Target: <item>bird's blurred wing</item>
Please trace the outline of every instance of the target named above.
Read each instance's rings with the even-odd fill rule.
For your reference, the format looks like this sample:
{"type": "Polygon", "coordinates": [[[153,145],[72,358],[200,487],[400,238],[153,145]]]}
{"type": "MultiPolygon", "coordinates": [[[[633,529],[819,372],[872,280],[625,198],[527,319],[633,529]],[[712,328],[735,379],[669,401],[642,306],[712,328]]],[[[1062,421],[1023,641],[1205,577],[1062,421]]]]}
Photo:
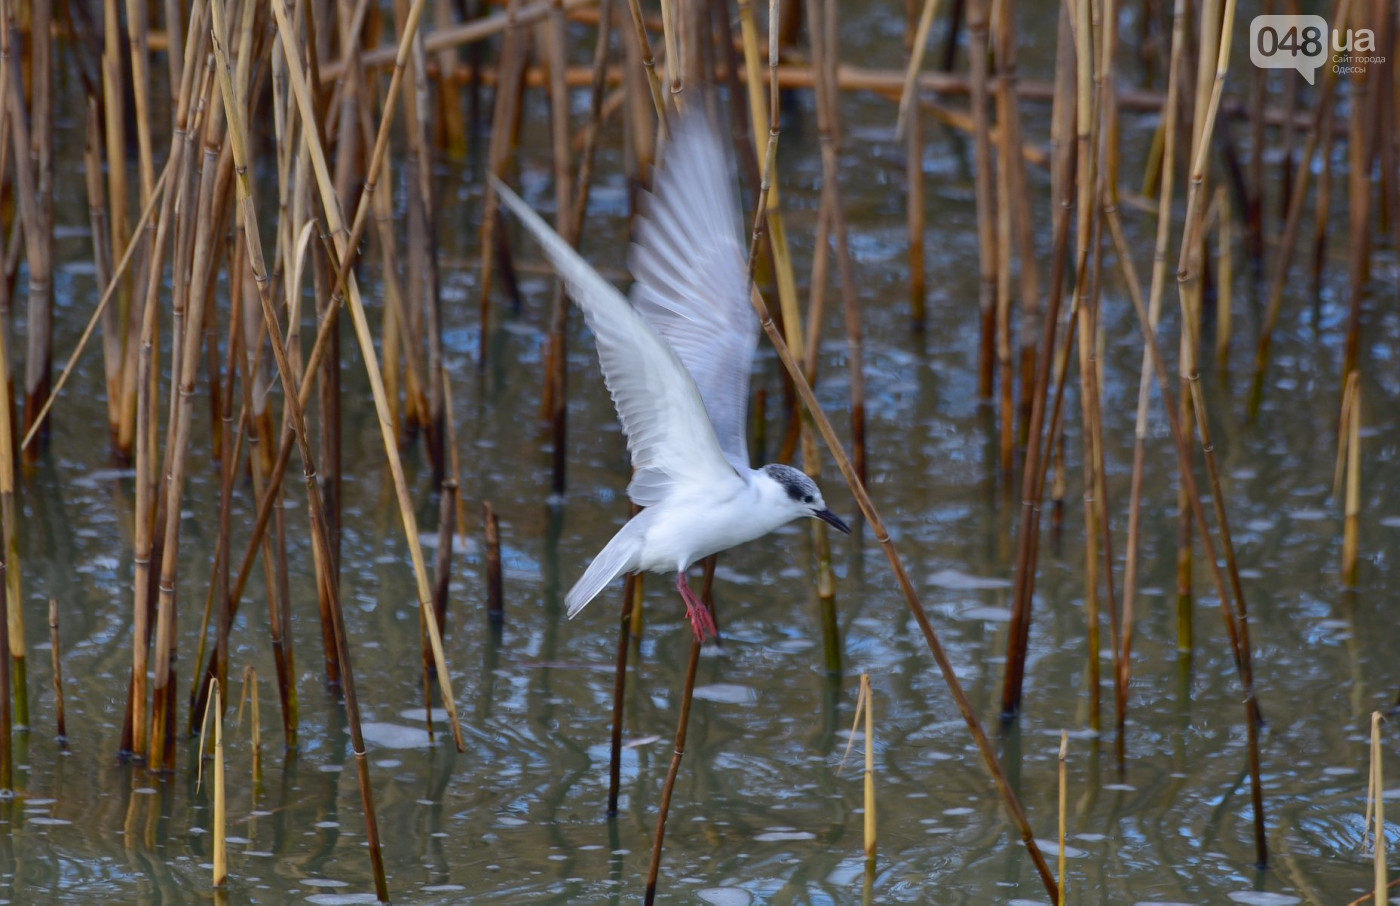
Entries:
{"type": "Polygon", "coordinates": [[[646,321],[677,355],[696,383],[724,457],[740,472],[749,467],[746,414],[752,361],[757,341],[758,321],[748,298],[747,264],[729,156],[704,114],[697,111],[678,118],[654,179],[654,192],[645,197],[628,263],[635,279],[630,300],[646,321]]]}
{"type": "Polygon", "coordinates": [[[518,196],[493,176],[491,180],[502,200],[538,241],[595,335],[601,367],[628,442],[628,449],[636,472],[627,493],[640,506],[652,506],[664,499],[676,483],[712,484],[734,480],[737,476],[721,452],[696,385],[675,352],[669,349],[616,288],[607,282],[518,196]]]}

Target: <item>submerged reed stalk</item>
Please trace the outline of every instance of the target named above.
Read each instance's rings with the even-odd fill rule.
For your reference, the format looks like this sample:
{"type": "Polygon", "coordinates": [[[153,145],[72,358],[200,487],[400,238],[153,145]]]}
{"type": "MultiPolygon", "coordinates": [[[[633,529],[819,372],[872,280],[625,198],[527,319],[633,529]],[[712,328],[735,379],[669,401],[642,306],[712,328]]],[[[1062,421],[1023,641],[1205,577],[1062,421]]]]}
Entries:
{"type": "Polygon", "coordinates": [[[1383,750],[1381,742],[1381,724],[1383,719],[1379,710],[1371,714],[1371,747],[1370,786],[1374,797],[1368,804],[1374,816],[1373,835],[1374,899],[1377,906],[1388,906],[1388,894],[1389,886],[1386,859],[1387,842],[1384,817],[1383,750]]]}
{"type": "MultiPolygon", "coordinates": [[[[652,848],[644,901],[649,906],[655,901],[665,829],[675,783],[684,753],[691,707],[701,646],[700,640],[693,638],[684,682],[672,757],[663,786],[652,848]]],[[[710,608],[710,595],[705,593],[701,605],[710,608]]]]}
{"type": "Polygon", "coordinates": [[[57,599],[51,599],[49,603],[49,619],[53,685],[55,696],[56,739],[60,747],[66,749],[68,745],[66,727],[65,706],[60,649],[59,614],[57,599]]]}
{"type": "Polygon", "coordinates": [[[502,570],[498,518],[494,508],[489,501],[483,501],[483,518],[485,525],[487,608],[488,619],[494,628],[499,629],[504,623],[502,570]]]}

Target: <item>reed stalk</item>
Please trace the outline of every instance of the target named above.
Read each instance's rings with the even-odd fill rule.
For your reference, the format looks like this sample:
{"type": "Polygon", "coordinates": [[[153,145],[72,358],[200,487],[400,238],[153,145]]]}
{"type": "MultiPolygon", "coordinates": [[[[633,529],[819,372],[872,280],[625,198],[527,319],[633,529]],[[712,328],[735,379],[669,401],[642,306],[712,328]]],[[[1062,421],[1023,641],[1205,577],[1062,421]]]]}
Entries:
{"type": "MultiPolygon", "coordinates": [[[[248,166],[248,134],[243,105],[229,65],[227,31],[222,0],[213,0],[214,47],[219,66],[219,85],[229,122],[229,134],[238,171],[237,186],[242,220],[247,238],[245,250],[257,283],[258,293],[277,365],[285,386],[295,386],[271,297],[271,289],[264,266],[248,166]]],[[[338,596],[334,596],[331,610],[343,673],[343,690],[366,823],[372,871],[379,900],[389,899],[354,680],[338,596]]],[[[327,555],[326,531],[314,461],[307,434],[299,394],[287,393],[285,397],[303,461],[312,520],[313,540],[323,558],[327,555]]],[[[275,2],[274,11],[288,59],[288,68],[304,123],[313,123],[304,81],[293,54],[296,46],[284,6],[275,2]]],[[[323,200],[332,211],[336,208],[334,195],[326,196],[328,188],[322,160],[317,171],[322,183],[323,200]]],[[[381,384],[374,383],[382,427],[386,428],[381,384]]],[[[313,130],[303,130],[313,154],[320,147],[313,130]]],[[[372,382],[379,370],[371,352],[366,358],[372,382]]],[[[421,553],[418,549],[416,531],[409,536],[417,555],[415,565],[421,571],[421,553]]],[[[420,604],[425,614],[429,611],[421,591],[426,579],[420,580],[420,604]]],[[[363,325],[363,312],[357,308],[357,328],[363,325]]],[[[450,695],[443,695],[451,714],[450,695]]],[[[422,2],[414,7],[421,16],[422,2]]]]}
{"type": "Polygon", "coordinates": [[[488,617],[493,627],[500,628],[504,621],[502,572],[498,518],[493,506],[488,500],[482,503],[485,528],[485,542],[486,546],[488,617]]]}
{"type": "MultiPolygon", "coordinates": [[[[1199,373],[1193,358],[1188,379],[1197,432],[1200,438],[1223,553],[1228,571],[1234,609],[1227,611],[1227,620],[1234,622],[1237,639],[1236,656],[1246,690],[1246,715],[1257,864],[1267,864],[1267,849],[1258,748],[1258,725],[1261,720],[1253,687],[1252,660],[1247,608],[1225,508],[1225,500],[1211,438],[1205,399],[1200,386],[1199,373]]],[[[1199,260],[1191,257],[1202,235],[1201,194],[1211,138],[1229,65],[1229,55],[1235,10],[1235,0],[1225,0],[1215,75],[1200,132],[1200,138],[1194,149],[1182,243],[1178,266],[1178,286],[1183,312],[1183,339],[1193,350],[1199,347],[1199,338],[1189,335],[1194,331],[1192,300],[1197,297],[1199,260]]]]}
{"type": "MultiPolygon", "coordinates": [[[[244,672],[244,694],[250,702],[250,715],[251,779],[254,789],[262,784],[262,767],[260,701],[257,670],[253,665],[247,665],[244,672]]],[[[241,723],[242,700],[240,700],[240,710],[239,719],[241,723]]]]}
{"type": "Polygon", "coordinates": [[[1002,250],[996,245],[995,222],[995,201],[992,182],[994,172],[991,152],[988,104],[988,19],[990,0],[969,0],[967,19],[968,25],[971,93],[970,100],[974,130],[975,148],[974,192],[976,205],[978,242],[980,341],[978,363],[978,397],[984,401],[990,400],[993,391],[997,348],[997,259],[1002,250]]]}
{"type": "MultiPolygon", "coordinates": [[[[187,325],[176,324],[171,346],[182,350],[176,369],[177,392],[172,395],[172,422],[169,434],[173,456],[167,455],[165,513],[162,543],[159,573],[151,735],[147,744],[150,770],[163,771],[173,766],[175,698],[173,684],[175,667],[176,621],[176,579],[182,504],[190,440],[189,431],[199,363],[205,293],[196,294],[187,325]]],[[[202,26],[205,7],[201,2],[193,9],[189,42],[185,50],[187,61],[172,133],[171,158],[179,169],[187,146],[185,138],[194,90],[194,75],[203,69],[192,64],[202,46],[205,31],[202,26]]],[[[177,196],[173,191],[165,193],[166,207],[159,221],[146,302],[152,327],[157,316],[161,253],[174,212],[170,208],[177,196]]]]}
{"type": "MultiPolygon", "coordinates": [[[[547,56],[549,79],[550,130],[554,177],[557,231],[572,246],[577,246],[579,235],[575,228],[579,221],[574,220],[571,196],[569,126],[569,99],[564,77],[566,61],[563,9],[556,3],[545,25],[542,45],[547,56]]],[[[550,424],[552,467],[551,493],[555,499],[562,499],[566,489],[567,441],[567,332],[569,308],[562,280],[556,278],[547,344],[545,381],[542,415],[550,424]]]]}
{"type": "Polygon", "coordinates": [[[1021,133],[1019,103],[1016,90],[1017,74],[1015,7],[1013,2],[1002,3],[995,24],[995,103],[998,123],[994,138],[997,145],[996,195],[1003,201],[997,208],[997,355],[1001,381],[1000,404],[1000,462],[1003,488],[1010,493],[1015,451],[1018,441],[1022,442],[1029,425],[1031,383],[1034,378],[1034,325],[1039,303],[1038,280],[1021,133]],[[1013,364],[1011,317],[1011,259],[1013,244],[1017,254],[1021,316],[1019,362],[1013,364]],[[1019,364],[1022,400],[1018,426],[1013,365],[1019,364]]]}
{"type": "Polygon", "coordinates": [[[1230,344],[1232,339],[1233,323],[1232,311],[1234,270],[1231,246],[1233,227],[1231,203],[1223,186],[1216,189],[1219,214],[1217,229],[1216,360],[1222,370],[1228,369],[1230,344]]]}
{"type": "MultiPolygon", "coordinates": [[[[1349,114],[1348,164],[1349,262],[1348,273],[1350,285],[1349,308],[1342,373],[1347,375],[1356,368],[1360,343],[1362,303],[1367,290],[1371,244],[1372,196],[1371,176],[1374,162],[1373,124],[1377,116],[1373,99],[1377,96],[1376,78],[1368,78],[1363,70],[1352,75],[1349,114]]],[[[1362,21],[1367,21],[1363,6],[1362,21]]]]}
{"type": "Polygon", "coordinates": [[[214,725],[214,773],[213,778],[214,794],[212,887],[223,888],[227,882],[227,811],[223,733],[223,711],[220,699],[220,686],[215,686],[212,706],[214,725]]]}
{"type": "MultiPolygon", "coordinates": [[[[1320,298],[1322,293],[1322,281],[1327,258],[1329,228],[1331,224],[1333,149],[1332,116],[1334,108],[1329,108],[1326,117],[1320,125],[1322,144],[1319,157],[1322,171],[1318,174],[1317,196],[1314,205],[1314,234],[1312,244],[1312,288],[1314,298],[1320,298]]],[[[1316,319],[1317,307],[1315,302],[1314,315],[1316,319]]]]}
{"type": "Polygon", "coordinates": [[[625,577],[619,621],[611,720],[608,799],[606,814],[610,819],[617,815],[620,789],[621,758],[626,679],[634,606],[640,599],[640,573],[630,573],[625,577]]]}
{"type": "MultiPolygon", "coordinates": [[[[762,90],[764,80],[760,74],[760,56],[757,25],[752,0],[737,0],[748,89],[748,102],[755,141],[755,159],[766,172],[766,161],[776,154],[779,116],[777,68],[779,63],[778,34],[781,30],[775,4],[770,0],[768,61],[770,67],[769,98],[765,99],[762,90]]],[[[765,205],[765,226],[772,254],[780,307],[786,341],[798,362],[804,359],[804,344],[793,269],[776,184],[771,184],[766,191],[761,189],[765,205]]]]}
{"type": "Polygon", "coordinates": [[[1057,906],[1064,906],[1066,899],[1066,830],[1068,807],[1067,791],[1068,785],[1067,757],[1068,751],[1068,732],[1062,730],[1058,756],[1058,831],[1057,835],[1058,847],[1057,857],[1058,897],[1056,901],[1057,906]]]}
{"type": "MultiPolygon", "coordinates": [[[[17,175],[24,167],[21,160],[28,154],[33,156],[35,197],[33,207],[34,219],[24,230],[29,274],[25,400],[25,418],[32,418],[43,406],[51,390],[53,353],[54,261],[54,71],[53,4],[39,2],[31,7],[29,69],[31,134],[27,149],[18,146],[24,127],[19,109],[20,80],[12,82],[12,113],[11,134],[16,142],[15,159],[17,175]]],[[[6,538],[12,599],[10,627],[16,698],[16,719],[22,726],[28,723],[27,689],[20,586],[20,564],[11,538],[6,538]]],[[[36,446],[25,450],[24,461],[29,467],[38,463],[42,448],[36,446]]],[[[7,517],[5,527],[7,535],[14,531],[15,522],[7,517]]]]}
{"type": "MultiPolygon", "coordinates": [[[[315,174],[340,270],[337,285],[343,280],[357,339],[365,362],[385,450],[413,565],[420,608],[426,617],[431,615],[431,593],[412,505],[387,408],[379,364],[353,272],[348,270],[349,239],[357,230],[347,231],[319,139],[308,143],[315,174]]],[[[460,752],[465,748],[453,698],[441,640],[434,620],[427,619],[429,636],[444,707],[448,713],[455,744],[460,752]]],[[[289,59],[289,76],[303,121],[312,122],[315,117],[304,72],[289,59]]],[[[274,0],[273,10],[284,47],[295,47],[294,35],[285,5],[279,0],[274,0]]],[[[407,51],[425,6],[424,0],[416,0],[405,21],[401,57],[407,51]]],[[[370,166],[372,175],[382,152],[379,144],[388,138],[382,128],[370,166]]],[[[362,203],[356,215],[356,227],[361,228],[366,206],[362,203]]],[[[303,461],[311,462],[309,449],[303,449],[303,461]]],[[[357,761],[361,758],[362,745],[357,745],[357,761]]],[[[280,341],[274,338],[275,355],[280,341]]],[[[261,292],[265,309],[269,302],[261,292]]],[[[349,671],[346,666],[347,692],[349,671]]]]}
{"type": "Polygon", "coordinates": [[[865,764],[863,778],[863,799],[864,809],[863,824],[864,852],[868,862],[874,862],[877,852],[877,823],[875,790],[873,693],[868,674],[862,674],[860,680],[864,703],[865,730],[864,747],[865,764]]]}
{"type": "MultiPolygon", "coordinates": [[[[506,31],[499,57],[499,69],[505,77],[498,82],[495,100],[488,153],[488,171],[498,178],[504,179],[509,152],[509,138],[516,128],[517,97],[521,89],[521,79],[528,55],[523,30],[513,27],[506,31]]],[[[505,257],[506,237],[500,220],[499,201],[489,179],[486,186],[480,233],[479,299],[480,339],[478,354],[478,369],[485,369],[491,323],[489,302],[492,283],[492,256],[505,257]]],[[[516,0],[511,0],[507,13],[510,23],[515,21],[516,0]]],[[[504,268],[506,279],[514,283],[509,270],[504,268]]]]}
{"type": "Polygon", "coordinates": [[[15,720],[22,728],[29,725],[26,660],[22,608],[23,597],[20,585],[20,559],[18,543],[19,513],[15,498],[15,465],[18,460],[14,444],[16,438],[11,410],[12,388],[10,381],[11,365],[9,358],[7,330],[0,326],[0,535],[3,539],[7,599],[16,603],[8,609],[5,630],[9,637],[14,697],[15,720]]]}
{"type": "MultiPolygon", "coordinates": [[[[410,12],[400,46],[400,64],[396,68],[386,95],[385,106],[367,172],[365,185],[345,247],[357,250],[375,196],[379,171],[384,161],[393,114],[404,69],[403,62],[409,51],[413,34],[422,11],[422,3],[418,1],[410,12]]],[[[300,444],[305,436],[292,430],[292,423],[287,424],[265,489],[256,489],[259,501],[257,515],[231,594],[230,619],[235,616],[258,549],[272,513],[274,500],[289,460],[293,436],[300,444]]],[[[314,380],[329,346],[329,337],[338,322],[339,302],[350,285],[349,279],[354,257],[331,254],[332,264],[338,268],[333,296],[338,301],[319,325],[301,384],[295,396],[297,406],[304,410],[309,401],[314,380]]],[[[429,639],[439,638],[432,646],[439,681],[443,686],[445,704],[459,749],[461,744],[455,708],[450,702],[445,670],[442,666],[440,639],[434,628],[429,630],[429,639]]],[[[324,151],[318,155],[321,163],[315,168],[322,199],[337,199],[324,165],[324,151]]],[[[420,590],[427,585],[421,559],[421,547],[410,545],[415,557],[415,573],[420,579],[420,590]]],[[[389,437],[394,437],[392,421],[379,409],[381,429],[389,437]]],[[[372,387],[382,391],[383,382],[371,380],[372,387]]],[[[420,595],[420,607],[425,607],[426,595],[420,595]]],[[[378,363],[372,359],[367,360],[378,372],[378,363]]],[[[299,83],[304,95],[306,83],[301,79],[299,83]]],[[[204,675],[212,677],[212,663],[204,675]]],[[[376,394],[377,404],[383,401],[382,395],[376,394]]],[[[321,151],[318,142],[311,150],[321,151]]],[[[399,461],[396,456],[391,461],[391,466],[399,461]]],[[[208,693],[205,683],[201,696],[208,693]]],[[[357,286],[353,298],[358,301],[357,286]]],[[[338,231],[337,240],[344,235],[338,231]]]]}
{"type": "Polygon", "coordinates": [[[438,546],[435,558],[433,592],[433,613],[440,633],[445,635],[451,575],[451,564],[454,542],[454,531],[457,521],[456,513],[458,481],[455,477],[446,477],[440,487],[439,498],[438,546]]]}
{"type": "Polygon", "coordinates": [[[1387,840],[1385,831],[1383,769],[1383,750],[1381,742],[1381,723],[1383,719],[1380,711],[1373,711],[1371,717],[1371,745],[1370,786],[1373,792],[1373,804],[1367,803],[1374,817],[1373,840],[1374,902],[1379,906],[1388,906],[1388,896],[1389,886],[1386,860],[1387,840]]]}
{"type": "MultiPolygon", "coordinates": [[[[89,94],[87,101],[87,124],[84,160],[85,181],[92,239],[96,283],[105,289],[112,281],[113,268],[106,199],[102,181],[103,163],[100,129],[101,123],[97,99],[89,94]]],[[[122,348],[117,308],[107,307],[101,322],[106,402],[109,428],[114,440],[118,416],[122,348]]]]}
{"type": "MultiPolygon", "coordinates": [[[[1269,361],[1273,334],[1281,310],[1283,290],[1292,261],[1292,255],[1314,159],[1322,134],[1322,124],[1331,122],[1331,110],[1335,95],[1336,79],[1330,67],[1323,66],[1320,73],[1321,83],[1318,87],[1313,121],[1304,144],[1296,184],[1290,185],[1284,227],[1270,276],[1266,297],[1266,307],[1255,356],[1255,369],[1248,402],[1251,417],[1257,414],[1262,399],[1265,375],[1269,361]]],[[[1329,21],[1335,31],[1344,32],[1348,25],[1352,0],[1337,0],[1337,6],[1329,21]]]]}
{"type": "Polygon", "coordinates": [[[1362,400],[1359,371],[1354,370],[1348,374],[1346,398],[1348,404],[1344,406],[1343,429],[1346,433],[1346,481],[1343,548],[1341,576],[1343,585],[1348,588],[1357,588],[1358,571],[1359,517],[1361,506],[1361,486],[1360,435],[1362,400]]]}
{"type": "MultiPolygon", "coordinates": [[[[1132,297],[1146,345],[1150,350],[1177,452],[1184,496],[1188,502],[1194,523],[1200,534],[1206,560],[1214,581],[1235,662],[1245,693],[1246,724],[1257,851],[1263,862],[1263,831],[1262,787],[1259,781],[1258,758],[1258,731],[1262,718],[1254,689],[1247,617],[1242,602],[1231,602],[1231,589],[1237,581],[1237,572],[1228,581],[1224,575],[1206,519],[1197,484],[1191,467],[1190,436],[1177,412],[1168,381],[1166,368],[1156,341],[1156,334],[1138,297],[1132,297]]],[[[1219,486],[1214,484],[1211,492],[1216,499],[1218,517],[1223,503],[1219,501],[1219,486]]],[[[1203,435],[1202,444],[1209,449],[1209,435],[1203,435]]],[[[1207,464],[1213,463],[1213,457],[1207,456],[1207,464]]]]}
{"type": "MultiPolygon", "coordinates": [[[[142,228],[132,232],[128,223],[127,144],[124,102],[126,87],[120,41],[122,33],[118,0],[104,0],[103,99],[103,119],[105,135],[112,250],[123,247],[138,236],[142,237],[142,264],[149,251],[143,243],[147,234],[142,228]]],[[[133,449],[137,411],[136,376],[139,355],[137,343],[141,318],[134,289],[137,279],[122,282],[119,299],[120,319],[121,368],[119,398],[116,404],[118,420],[113,427],[117,455],[130,458],[133,449]]],[[[150,203],[151,195],[141,201],[143,208],[150,203]]]]}
{"type": "MultiPolygon", "coordinates": [[[[1083,494],[1085,529],[1084,591],[1087,628],[1087,664],[1090,728],[1096,733],[1100,731],[1101,610],[1099,568],[1100,532],[1106,508],[1097,493],[1101,462],[1097,440],[1094,404],[1097,372],[1093,358],[1093,346],[1096,335],[1094,300],[1090,288],[1089,267],[1079,266],[1075,272],[1079,377],[1083,428],[1083,494]]],[[[1076,0],[1075,8],[1076,68],[1076,212],[1076,258],[1085,264],[1098,259],[1098,209],[1094,202],[1098,123],[1093,86],[1095,78],[1090,0],[1076,0]]]]}
{"type": "MultiPolygon", "coordinates": [[[[1118,707],[1119,716],[1126,715],[1126,695],[1130,685],[1132,646],[1135,628],[1135,606],[1140,538],[1142,491],[1150,401],[1151,373],[1151,352],[1144,343],[1138,390],[1123,589],[1123,605],[1121,647],[1118,663],[1121,676],[1116,686],[1122,699],[1118,707]]],[[[1177,132],[1180,59],[1185,28],[1185,0],[1174,0],[1172,39],[1168,72],[1168,100],[1165,110],[1157,218],[1148,307],[1148,324],[1155,332],[1160,321],[1161,303],[1165,282],[1175,171],[1175,147],[1177,132]]],[[[1110,215],[1109,223],[1121,261],[1130,262],[1125,243],[1118,242],[1121,235],[1116,215],[1110,215]]],[[[1178,649],[1190,651],[1189,633],[1184,639],[1181,631],[1191,626],[1189,621],[1184,624],[1178,616],[1178,649]]],[[[1119,737],[1123,736],[1123,726],[1119,725],[1119,737]]]]}
{"type": "MultiPolygon", "coordinates": [[[[15,788],[13,776],[14,760],[12,732],[13,728],[11,669],[12,660],[9,649],[9,633],[0,631],[0,794],[8,795],[15,788]]],[[[13,605],[9,600],[5,582],[0,582],[0,617],[8,623],[8,612],[13,605]]],[[[4,559],[0,556],[0,571],[5,568],[4,559]]]]}
{"type": "MultiPolygon", "coordinates": [[[[1047,891],[1055,898],[1057,886],[1047,864],[1035,844],[1034,834],[958,679],[937,634],[928,618],[899,553],[836,434],[804,376],[798,359],[783,339],[761,295],[753,284],[754,265],[767,209],[766,196],[771,187],[778,133],[776,113],[770,132],[749,254],[749,295],[762,329],[772,345],[853,495],[863,516],[886,555],[905,600],[976,743],[1000,796],[1020,832],[1023,843],[1047,891]]],[[[756,38],[745,41],[746,49],[751,45],[756,50],[756,38]]],[[[777,63],[776,47],[771,47],[773,66],[777,63]]],[[[773,79],[770,90],[777,92],[777,82],[773,79]]],[[[774,19],[770,9],[770,27],[774,19]]]]}
{"type": "MultiPolygon", "coordinates": [[[[650,906],[655,902],[662,850],[667,819],[675,783],[684,753],[701,645],[700,639],[692,639],[690,653],[683,688],[672,756],[662,790],[652,848],[644,899],[645,906],[650,906]]],[[[710,604],[709,595],[705,594],[701,604],[709,609],[710,604]]]]}
{"type": "MultiPolygon", "coordinates": [[[[8,3],[0,4],[0,102],[3,106],[0,136],[7,133],[13,144],[14,182],[30,271],[30,365],[36,356],[34,332],[51,334],[52,250],[52,186],[48,187],[47,215],[41,193],[42,177],[36,175],[31,149],[31,136],[22,95],[24,82],[19,57],[11,47],[11,36],[17,33],[13,8],[8,3]]],[[[7,596],[10,602],[5,621],[13,689],[15,721],[24,727],[29,724],[26,659],[18,549],[18,517],[14,503],[16,458],[14,448],[12,369],[9,359],[8,325],[0,325],[0,521],[4,522],[0,534],[5,552],[7,596]]],[[[44,398],[29,399],[29,374],[26,378],[26,419],[43,406],[44,398]]],[[[34,113],[38,118],[42,80],[36,73],[34,113]]],[[[51,134],[47,144],[51,182],[51,134]]],[[[47,377],[42,380],[42,395],[48,395],[47,377]]],[[[38,354],[50,355],[46,346],[38,354]]],[[[40,63],[37,55],[31,62],[40,63]]]]}
{"type": "MultiPolygon", "coordinates": [[[[936,10],[937,0],[925,0],[916,31],[912,36],[906,20],[906,52],[910,58],[896,126],[897,136],[902,130],[905,139],[906,201],[906,223],[909,246],[909,280],[910,322],[915,333],[924,330],[927,317],[926,308],[925,203],[923,168],[924,142],[919,103],[914,103],[916,93],[915,82],[926,46],[928,29],[936,10]]],[[[906,0],[906,19],[913,16],[914,0],[906,0]]]]}
{"type": "Polygon", "coordinates": [[[906,52],[909,57],[901,90],[895,130],[895,138],[904,137],[911,121],[916,129],[918,123],[910,117],[917,117],[916,84],[926,50],[930,29],[937,12],[939,0],[924,0],[912,36],[909,27],[913,20],[913,1],[906,3],[906,52]]]}
{"type": "MultiPolygon", "coordinates": [[[[1045,434],[1047,406],[1051,395],[1051,367],[1056,360],[1057,340],[1068,257],[1074,146],[1075,90],[1073,44],[1068,6],[1061,13],[1056,63],[1056,83],[1060,90],[1052,116],[1053,136],[1057,139],[1052,194],[1054,209],[1051,267],[1047,305],[1041,326],[1042,334],[1028,436],[1029,441],[1022,472],[1012,616],[1008,630],[1007,664],[1002,691],[1002,722],[1013,719],[1020,711],[1028,646],[1040,527],[1040,513],[1046,470],[1050,465],[1059,433],[1058,417],[1051,417],[1049,434],[1045,434]]],[[[1060,390],[1055,393],[1055,414],[1059,411],[1060,390]]],[[[1069,339],[1065,340],[1063,356],[1067,362],[1069,339]]],[[[1068,329],[1073,333],[1076,321],[1071,320],[1068,329]]],[[[1062,472],[1057,469],[1057,488],[1062,472]]]]}
{"type": "Polygon", "coordinates": [[[49,621],[53,687],[55,695],[55,703],[56,739],[60,748],[67,750],[68,740],[66,728],[65,701],[63,685],[60,639],[60,628],[58,603],[56,599],[51,599],[49,603],[49,621]]]}

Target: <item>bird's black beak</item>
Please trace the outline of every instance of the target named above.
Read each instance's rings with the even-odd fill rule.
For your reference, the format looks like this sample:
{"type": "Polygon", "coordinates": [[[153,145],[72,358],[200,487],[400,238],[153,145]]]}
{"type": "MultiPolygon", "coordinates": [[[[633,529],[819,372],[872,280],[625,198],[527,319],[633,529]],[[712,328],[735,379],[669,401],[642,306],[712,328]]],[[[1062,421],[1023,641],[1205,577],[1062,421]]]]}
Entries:
{"type": "Polygon", "coordinates": [[[844,534],[850,534],[850,529],[847,524],[829,509],[821,509],[823,510],[813,512],[811,515],[829,524],[844,534]]]}

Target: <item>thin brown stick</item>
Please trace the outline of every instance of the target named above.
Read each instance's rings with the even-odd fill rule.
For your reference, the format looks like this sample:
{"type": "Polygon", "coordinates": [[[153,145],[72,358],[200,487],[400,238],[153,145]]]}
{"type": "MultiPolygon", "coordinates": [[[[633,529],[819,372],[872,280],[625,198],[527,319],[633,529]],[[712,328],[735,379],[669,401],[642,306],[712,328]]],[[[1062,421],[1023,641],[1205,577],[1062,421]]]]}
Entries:
{"type": "Polygon", "coordinates": [[[56,599],[51,599],[49,603],[49,619],[52,672],[52,679],[55,696],[56,739],[61,749],[66,749],[69,743],[66,730],[65,701],[63,686],[58,603],[56,599]]]}
{"type": "MultiPolygon", "coordinates": [[[[688,663],[683,687],[672,757],[662,789],[644,899],[645,906],[651,906],[655,901],[662,849],[669,810],[676,779],[684,753],[701,645],[698,638],[692,640],[688,663]]],[[[702,606],[710,606],[706,599],[702,606]]]]}

